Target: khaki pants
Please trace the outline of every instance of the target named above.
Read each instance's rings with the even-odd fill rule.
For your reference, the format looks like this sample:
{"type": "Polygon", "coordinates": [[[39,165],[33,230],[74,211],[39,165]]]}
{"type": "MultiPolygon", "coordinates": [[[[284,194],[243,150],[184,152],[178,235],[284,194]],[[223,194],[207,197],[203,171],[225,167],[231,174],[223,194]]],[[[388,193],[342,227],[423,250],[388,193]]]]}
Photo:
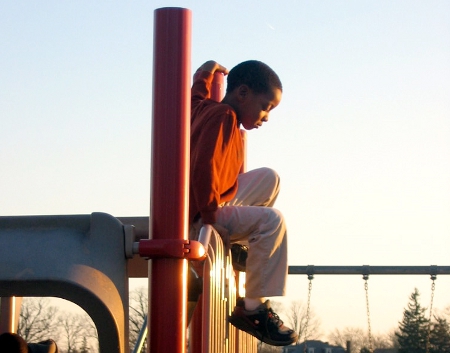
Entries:
{"type": "Polygon", "coordinates": [[[253,298],[285,295],[285,291],[287,275],[287,235],[284,219],[281,213],[272,207],[279,193],[279,177],[276,172],[268,168],[260,168],[240,175],[238,179],[238,191],[234,199],[220,207],[216,214],[216,223],[227,229],[230,235],[230,242],[247,245],[249,249],[246,265],[246,297],[253,298]]]}

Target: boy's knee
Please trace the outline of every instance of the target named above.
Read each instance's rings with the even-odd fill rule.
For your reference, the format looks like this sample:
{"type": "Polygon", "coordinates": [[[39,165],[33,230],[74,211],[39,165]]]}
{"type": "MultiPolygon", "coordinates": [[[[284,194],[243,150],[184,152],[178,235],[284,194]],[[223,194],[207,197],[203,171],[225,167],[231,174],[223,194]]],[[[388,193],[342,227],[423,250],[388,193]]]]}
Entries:
{"type": "Polygon", "coordinates": [[[279,177],[278,173],[273,169],[266,167],[262,167],[255,170],[262,174],[265,175],[266,178],[272,179],[278,182],[280,178],[279,177]]]}
{"type": "Polygon", "coordinates": [[[254,172],[258,174],[258,178],[262,184],[264,184],[268,189],[272,190],[272,196],[273,194],[275,199],[279,192],[280,188],[280,178],[277,172],[274,170],[270,168],[266,167],[261,167],[263,168],[256,169],[254,172]]]}
{"type": "Polygon", "coordinates": [[[272,208],[267,208],[267,213],[268,211],[269,215],[268,219],[270,223],[275,224],[279,226],[284,224],[285,223],[283,214],[277,209],[270,207],[272,208]]]}

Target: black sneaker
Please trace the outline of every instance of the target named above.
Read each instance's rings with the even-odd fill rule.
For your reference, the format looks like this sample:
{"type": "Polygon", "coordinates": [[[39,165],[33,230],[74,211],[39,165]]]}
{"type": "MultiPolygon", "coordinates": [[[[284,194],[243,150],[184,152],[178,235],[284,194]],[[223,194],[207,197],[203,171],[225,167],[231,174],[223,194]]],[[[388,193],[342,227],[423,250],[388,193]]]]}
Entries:
{"type": "Polygon", "coordinates": [[[277,346],[284,346],[292,344],[296,342],[298,338],[298,334],[291,329],[283,325],[283,321],[281,321],[277,314],[272,311],[269,300],[259,306],[254,310],[248,312],[245,308],[245,304],[243,298],[239,298],[232,314],[229,318],[229,322],[237,328],[250,334],[267,344],[277,346]]]}

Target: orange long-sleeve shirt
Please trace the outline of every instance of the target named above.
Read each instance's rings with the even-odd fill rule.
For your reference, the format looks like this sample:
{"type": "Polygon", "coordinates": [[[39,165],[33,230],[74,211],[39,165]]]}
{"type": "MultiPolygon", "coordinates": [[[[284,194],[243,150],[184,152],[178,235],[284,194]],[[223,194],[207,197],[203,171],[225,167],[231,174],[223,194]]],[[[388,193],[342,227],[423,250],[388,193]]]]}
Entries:
{"type": "Polygon", "coordinates": [[[235,112],[231,106],[210,100],[210,89],[213,78],[213,74],[203,71],[195,75],[191,93],[191,115],[190,168],[190,221],[192,222],[196,216],[200,215],[204,223],[213,224],[216,220],[215,213],[221,203],[231,200],[235,196],[237,189],[237,180],[244,156],[244,151],[237,118],[235,112]]]}

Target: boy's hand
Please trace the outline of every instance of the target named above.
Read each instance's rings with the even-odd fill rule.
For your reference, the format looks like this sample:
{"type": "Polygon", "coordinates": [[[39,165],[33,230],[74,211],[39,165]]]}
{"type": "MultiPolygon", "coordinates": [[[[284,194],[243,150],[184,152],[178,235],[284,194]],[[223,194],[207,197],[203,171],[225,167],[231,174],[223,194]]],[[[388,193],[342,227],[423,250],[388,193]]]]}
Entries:
{"type": "Polygon", "coordinates": [[[220,72],[224,74],[225,75],[227,75],[229,71],[223,66],[216,62],[212,60],[205,62],[197,71],[203,70],[201,71],[207,71],[213,74],[216,72],[220,72]]]}

